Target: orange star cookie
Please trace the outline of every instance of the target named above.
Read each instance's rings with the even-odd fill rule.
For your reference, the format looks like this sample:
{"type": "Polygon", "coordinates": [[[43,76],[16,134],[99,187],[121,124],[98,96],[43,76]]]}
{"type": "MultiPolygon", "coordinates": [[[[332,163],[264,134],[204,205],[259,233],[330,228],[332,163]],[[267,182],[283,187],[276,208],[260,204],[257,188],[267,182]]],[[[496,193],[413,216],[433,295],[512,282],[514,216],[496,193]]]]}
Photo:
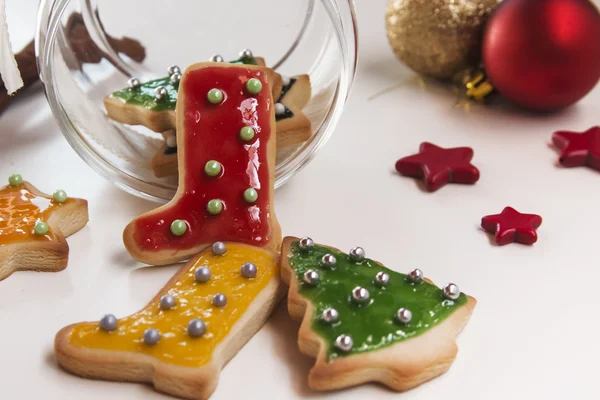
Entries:
{"type": "Polygon", "coordinates": [[[9,177],[9,185],[0,189],[0,280],[5,279],[15,271],[24,270],[47,271],[53,272],[62,270],[67,266],[69,248],[65,238],[78,231],[85,226],[88,220],[88,212],[87,201],[83,199],[69,198],[63,190],[56,190],[52,196],[42,193],[29,183],[24,181],[20,175],[15,174],[9,177]]]}

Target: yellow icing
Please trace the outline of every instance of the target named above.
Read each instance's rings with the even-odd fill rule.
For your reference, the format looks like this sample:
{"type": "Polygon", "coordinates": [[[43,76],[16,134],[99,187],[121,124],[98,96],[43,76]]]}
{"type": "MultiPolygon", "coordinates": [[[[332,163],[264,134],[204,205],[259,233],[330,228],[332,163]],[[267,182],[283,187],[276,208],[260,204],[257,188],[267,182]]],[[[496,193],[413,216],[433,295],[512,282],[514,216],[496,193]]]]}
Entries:
{"type": "Polygon", "coordinates": [[[147,354],[165,362],[182,366],[199,367],[209,362],[216,347],[226,336],[233,326],[242,316],[250,304],[279,271],[278,259],[262,249],[227,242],[227,253],[218,257],[207,251],[192,263],[183,268],[188,268],[173,286],[161,292],[152,302],[139,312],[119,320],[117,329],[112,332],[105,332],[98,327],[98,323],[84,323],[76,325],[70,333],[69,340],[73,345],[85,347],[147,354]],[[188,322],[195,318],[201,318],[206,323],[206,333],[198,338],[191,338],[187,333],[188,322]],[[144,345],[142,338],[144,331],[148,328],[155,328],[161,333],[161,339],[155,346],[144,345]],[[211,280],[205,283],[199,283],[195,281],[194,273],[199,266],[208,266],[211,271],[211,280]],[[253,262],[258,268],[256,278],[248,279],[241,276],[240,269],[244,262],[253,262]],[[159,305],[160,297],[168,293],[175,297],[177,305],[169,310],[161,310],[159,305]],[[227,295],[227,305],[221,308],[212,305],[212,298],[217,292],[227,295]]]}
{"type": "Polygon", "coordinates": [[[0,189],[0,247],[7,244],[36,240],[39,241],[50,241],[55,239],[55,235],[51,230],[45,235],[36,235],[34,232],[34,225],[39,218],[42,221],[47,222],[53,211],[60,207],[73,201],[69,199],[63,204],[57,203],[49,198],[35,195],[22,184],[16,187],[8,186],[0,189]]]}

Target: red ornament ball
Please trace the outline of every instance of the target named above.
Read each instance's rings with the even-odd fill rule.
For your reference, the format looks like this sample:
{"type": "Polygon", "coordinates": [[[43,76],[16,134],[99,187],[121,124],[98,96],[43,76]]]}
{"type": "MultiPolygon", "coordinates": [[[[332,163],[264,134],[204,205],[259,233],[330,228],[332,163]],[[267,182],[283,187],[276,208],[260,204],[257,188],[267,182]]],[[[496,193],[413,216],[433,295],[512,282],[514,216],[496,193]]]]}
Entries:
{"type": "Polygon", "coordinates": [[[500,5],[491,18],[486,29],[483,44],[483,59],[489,80],[500,93],[516,104],[529,109],[544,111],[556,110],[575,103],[589,92],[596,84],[600,78],[600,13],[589,0],[505,0],[500,5]]]}

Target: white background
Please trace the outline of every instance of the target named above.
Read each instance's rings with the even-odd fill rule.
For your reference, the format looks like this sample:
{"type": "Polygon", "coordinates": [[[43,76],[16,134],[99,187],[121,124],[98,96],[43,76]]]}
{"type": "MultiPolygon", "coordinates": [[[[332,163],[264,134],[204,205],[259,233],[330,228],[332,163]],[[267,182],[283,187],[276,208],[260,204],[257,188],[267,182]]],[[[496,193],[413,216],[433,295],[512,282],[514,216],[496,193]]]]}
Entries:
{"type": "MultiPolygon", "coordinates": [[[[457,107],[453,91],[430,82],[422,86],[412,73],[395,60],[386,41],[384,23],[385,0],[358,2],[361,58],[352,96],[332,139],[313,162],[276,193],[276,210],[285,235],[311,235],[316,241],[346,249],[361,244],[370,256],[401,272],[417,267],[438,284],[453,281],[479,301],[469,325],[458,339],[460,351],[455,364],[446,375],[400,396],[373,384],[330,394],[335,399],[399,398],[410,399],[503,399],[507,398],[576,399],[598,398],[598,320],[600,268],[598,257],[600,174],[587,168],[565,169],[556,166],[557,152],[550,145],[551,132],[561,129],[581,131],[600,123],[600,87],[574,107],[556,114],[534,115],[505,105],[457,107]],[[413,179],[398,176],[392,167],[398,158],[416,152],[420,142],[427,140],[444,147],[470,146],[475,149],[474,163],[481,171],[481,180],[474,186],[449,185],[434,193],[423,193],[413,179]],[[506,205],[543,216],[538,243],[529,247],[521,245],[495,246],[479,227],[481,216],[500,212],[506,205]]],[[[21,98],[0,117],[0,177],[17,171],[47,193],[62,187],[71,195],[89,199],[90,224],[70,239],[70,267],[58,273],[19,272],[0,283],[0,399],[155,399],[167,398],[142,385],[87,381],[59,370],[52,353],[53,335],[63,326],[79,320],[95,320],[108,311],[124,316],[142,307],[169,278],[178,267],[145,267],[132,260],[121,243],[121,230],[132,218],[156,206],[124,193],[99,177],[71,150],[55,124],[40,88],[21,98]]],[[[297,324],[289,319],[284,306],[225,368],[213,399],[277,399],[326,397],[307,388],[306,377],[312,361],[299,353],[296,344],[297,324]]],[[[25,44],[34,30],[36,1],[32,0],[8,1],[9,24],[15,49],[25,44]]]]}

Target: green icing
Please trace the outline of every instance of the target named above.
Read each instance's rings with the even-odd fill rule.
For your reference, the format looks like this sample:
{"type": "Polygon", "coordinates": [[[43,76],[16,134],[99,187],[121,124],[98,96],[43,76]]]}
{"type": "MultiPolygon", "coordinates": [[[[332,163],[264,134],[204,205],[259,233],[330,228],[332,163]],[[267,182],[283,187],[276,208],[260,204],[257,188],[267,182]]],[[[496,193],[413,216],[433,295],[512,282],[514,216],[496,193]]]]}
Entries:
{"type": "MultiPolygon", "coordinates": [[[[165,77],[146,82],[135,88],[126,88],[112,93],[111,96],[121,99],[128,104],[140,105],[152,111],[164,111],[175,110],[177,101],[178,93],[179,83],[172,83],[169,77],[165,77]],[[155,99],[154,90],[161,85],[167,89],[168,95],[164,98],[159,100],[155,99]]],[[[241,57],[228,63],[235,64],[242,64],[257,65],[255,57],[241,57]]]]}
{"type": "Polygon", "coordinates": [[[130,104],[140,105],[153,111],[160,111],[175,110],[177,100],[179,83],[172,83],[169,77],[166,77],[149,81],[136,88],[126,88],[113,93],[111,96],[119,98],[130,104]],[[155,97],[154,90],[161,86],[165,87],[168,95],[158,101],[155,97]]]}
{"type": "Polygon", "coordinates": [[[233,61],[229,61],[229,63],[234,64],[242,64],[253,65],[257,65],[257,63],[256,59],[252,56],[243,56],[233,61]]]}
{"type": "Polygon", "coordinates": [[[467,296],[462,292],[457,300],[446,300],[440,288],[426,282],[416,283],[409,282],[406,275],[388,269],[369,259],[358,262],[352,262],[347,254],[316,245],[310,250],[300,250],[297,241],[292,244],[288,259],[290,266],[295,272],[300,283],[300,293],[312,303],[315,309],[311,328],[328,343],[328,359],[332,360],[336,358],[376,350],[418,336],[447,318],[456,310],[467,302],[467,296]],[[366,288],[370,294],[370,302],[362,307],[351,302],[351,291],[358,286],[366,288]],[[353,348],[347,354],[334,347],[335,339],[342,334],[349,334],[353,340],[353,348]],[[321,314],[328,306],[333,308],[339,312],[339,322],[332,324],[321,321],[321,314]],[[316,270],[320,275],[319,285],[309,286],[303,282],[303,273],[310,269],[316,270]],[[408,308],[412,313],[412,321],[405,325],[396,321],[395,314],[400,307],[408,308]],[[375,285],[374,280],[378,271],[386,271],[390,276],[389,284],[382,288],[375,285]],[[320,265],[321,258],[328,253],[336,256],[337,262],[333,269],[326,269],[320,265]]]}

